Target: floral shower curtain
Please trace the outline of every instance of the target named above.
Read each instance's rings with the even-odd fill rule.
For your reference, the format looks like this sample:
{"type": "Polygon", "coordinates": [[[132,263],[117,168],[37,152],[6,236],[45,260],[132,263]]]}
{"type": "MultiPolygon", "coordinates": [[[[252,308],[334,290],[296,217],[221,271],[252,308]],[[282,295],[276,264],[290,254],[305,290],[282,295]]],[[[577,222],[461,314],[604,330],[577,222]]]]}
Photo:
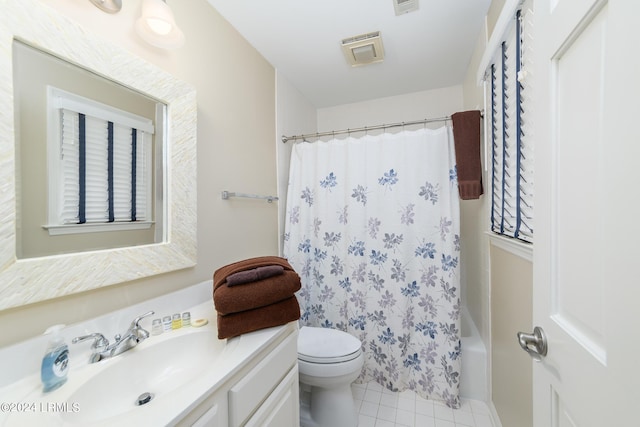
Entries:
{"type": "Polygon", "coordinates": [[[365,362],[359,382],[375,381],[391,390],[415,390],[421,397],[445,401],[451,407],[459,407],[460,340],[459,281],[459,208],[453,137],[450,126],[435,130],[423,129],[325,142],[299,143],[293,147],[289,182],[284,255],[301,276],[303,289],[297,294],[302,310],[301,324],[334,328],[351,333],[362,341],[365,362]]]}

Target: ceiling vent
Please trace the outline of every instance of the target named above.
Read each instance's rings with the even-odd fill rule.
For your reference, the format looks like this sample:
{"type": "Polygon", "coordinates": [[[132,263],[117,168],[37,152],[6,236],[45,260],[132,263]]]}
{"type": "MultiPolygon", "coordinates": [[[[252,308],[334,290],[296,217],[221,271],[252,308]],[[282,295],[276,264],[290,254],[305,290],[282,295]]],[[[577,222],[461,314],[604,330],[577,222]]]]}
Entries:
{"type": "Polygon", "coordinates": [[[410,12],[417,11],[419,7],[419,0],[393,0],[394,7],[396,16],[403,14],[409,13],[410,12]]]}
{"type": "Polygon", "coordinates": [[[352,67],[383,61],[384,57],[384,52],[380,32],[378,31],[348,38],[342,40],[342,48],[346,58],[349,63],[352,67]]]}

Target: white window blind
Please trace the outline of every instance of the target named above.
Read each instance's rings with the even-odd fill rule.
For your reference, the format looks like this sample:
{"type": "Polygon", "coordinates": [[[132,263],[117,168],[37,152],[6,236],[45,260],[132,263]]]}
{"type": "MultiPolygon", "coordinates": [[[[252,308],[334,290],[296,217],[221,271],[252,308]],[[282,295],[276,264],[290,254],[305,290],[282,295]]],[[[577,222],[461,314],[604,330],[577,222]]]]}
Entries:
{"type": "Polygon", "coordinates": [[[491,230],[498,234],[533,243],[533,145],[530,133],[531,125],[531,115],[528,107],[533,89],[531,85],[531,77],[528,72],[530,59],[531,10],[524,5],[516,14],[495,54],[487,71],[487,97],[490,101],[490,110],[488,116],[490,133],[489,137],[491,161],[490,179],[491,183],[491,230]]]}
{"type": "Polygon", "coordinates": [[[54,131],[59,136],[51,139],[59,141],[53,151],[59,153],[50,166],[57,172],[50,186],[50,211],[48,228],[59,230],[59,226],[67,226],[75,224],[151,223],[152,179],[152,146],[151,133],[153,129],[150,121],[50,87],[50,106],[53,116],[57,116],[59,125],[54,131]]]}

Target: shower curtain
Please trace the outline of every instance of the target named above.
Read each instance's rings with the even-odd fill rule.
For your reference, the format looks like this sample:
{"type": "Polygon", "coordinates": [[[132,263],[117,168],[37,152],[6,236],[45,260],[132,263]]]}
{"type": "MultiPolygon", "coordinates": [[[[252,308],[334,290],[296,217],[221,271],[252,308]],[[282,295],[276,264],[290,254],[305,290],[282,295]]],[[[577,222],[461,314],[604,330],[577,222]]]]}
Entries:
{"type": "Polygon", "coordinates": [[[459,206],[452,130],[449,126],[434,130],[426,129],[310,143],[299,143],[293,146],[287,202],[284,255],[301,276],[303,286],[297,295],[302,311],[301,324],[340,329],[358,337],[363,344],[365,363],[358,382],[375,381],[393,391],[413,390],[423,397],[444,401],[451,407],[459,407],[460,350],[459,263],[459,206]]]}

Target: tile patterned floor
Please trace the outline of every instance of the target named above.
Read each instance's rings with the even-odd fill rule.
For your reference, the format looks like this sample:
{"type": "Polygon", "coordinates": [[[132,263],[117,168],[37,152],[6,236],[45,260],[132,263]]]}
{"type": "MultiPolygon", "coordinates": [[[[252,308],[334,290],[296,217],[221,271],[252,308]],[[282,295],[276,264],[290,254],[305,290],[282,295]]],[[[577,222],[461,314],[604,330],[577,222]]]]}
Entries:
{"type": "Polygon", "coordinates": [[[488,406],[482,401],[463,399],[461,409],[453,410],[440,403],[423,399],[411,391],[396,393],[387,390],[378,384],[373,382],[366,384],[353,384],[352,388],[356,405],[359,411],[359,427],[494,427],[491,418],[488,406]]]}

